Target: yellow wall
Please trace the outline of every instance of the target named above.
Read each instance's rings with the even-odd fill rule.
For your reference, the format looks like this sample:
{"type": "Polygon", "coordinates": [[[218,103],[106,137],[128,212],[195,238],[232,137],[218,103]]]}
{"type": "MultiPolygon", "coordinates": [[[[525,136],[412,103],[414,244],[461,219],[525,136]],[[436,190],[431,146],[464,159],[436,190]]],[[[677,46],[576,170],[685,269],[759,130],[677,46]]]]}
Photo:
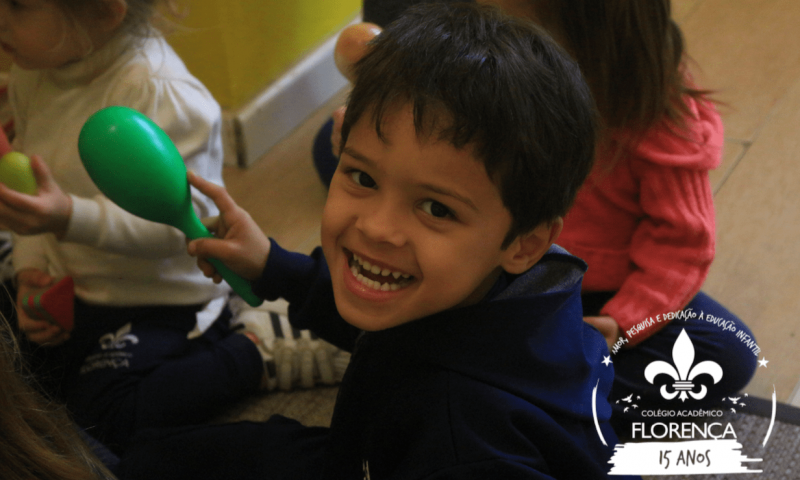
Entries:
{"type": "Polygon", "coordinates": [[[184,60],[191,72],[204,82],[224,108],[234,109],[244,104],[267,86],[304,55],[354,18],[361,6],[360,0],[191,0],[189,14],[179,27],[168,36],[169,41],[184,60]]]}
{"type": "MultiPolygon", "coordinates": [[[[224,108],[233,109],[241,106],[261,91],[307,53],[354,18],[361,6],[361,0],[187,0],[188,16],[168,35],[168,39],[194,75],[203,81],[224,108]]],[[[7,71],[10,58],[0,51],[0,71],[7,71]]]]}

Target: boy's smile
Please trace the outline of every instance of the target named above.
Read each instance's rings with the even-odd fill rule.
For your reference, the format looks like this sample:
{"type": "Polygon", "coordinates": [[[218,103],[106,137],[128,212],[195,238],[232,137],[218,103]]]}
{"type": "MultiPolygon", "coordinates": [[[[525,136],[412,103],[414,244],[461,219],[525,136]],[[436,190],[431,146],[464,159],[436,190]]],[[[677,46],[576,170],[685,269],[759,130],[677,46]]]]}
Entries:
{"type": "Polygon", "coordinates": [[[370,114],[365,114],[352,128],[331,185],[322,221],[322,246],[330,267],[337,308],[346,321],[364,330],[380,330],[418,319],[450,308],[476,303],[484,297],[496,280],[510,251],[500,249],[511,224],[511,215],[503,205],[499,190],[487,175],[483,164],[472,156],[472,148],[457,149],[445,141],[416,136],[410,105],[385,114],[382,129],[386,143],[377,136],[370,114]]]}
{"type": "MultiPolygon", "coordinates": [[[[353,278],[363,285],[377,291],[394,291],[407,286],[413,282],[415,278],[409,274],[391,268],[387,266],[380,266],[376,260],[370,261],[354,253],[345,251],[350,259],[349,264],[353,277],[347,278],[353,278]]],[[[357,288],[361,287],[353,286],[357,288]]]]}

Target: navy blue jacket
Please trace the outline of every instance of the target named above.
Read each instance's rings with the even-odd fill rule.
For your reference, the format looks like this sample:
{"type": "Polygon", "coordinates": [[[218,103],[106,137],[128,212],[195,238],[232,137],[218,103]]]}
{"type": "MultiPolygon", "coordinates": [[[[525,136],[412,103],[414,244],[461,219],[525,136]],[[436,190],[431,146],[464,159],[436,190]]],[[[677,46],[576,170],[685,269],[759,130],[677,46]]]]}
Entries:
{"type": "Polygon", "coordinates": [[[581,320],[580,283],[586,264],[555,246],[530,271],[518,277],[502,276],[485,300],[472,306],[446,311],[383,331],[362,333],[342,320],[335,308],[328,269],[319,249],[310,256],[288,253],[274,243],[263,277],[253,285],[255,292],[267,299],[283,297],[290,301],[290,319],[297,328],[311,328],[335,343],[354,352],[339,391],[330,428],[308,427],[276,414],[266,422],[241,422],[143,431],[124,456],[116,472],[121,480],[272,479],[312,480],[449,479],[542,479],[587,480],[604,478],[616,438],[608,423],[611,410],[607,398],[613,377],[613,366],[601,363],[608,353],[604,337],[581,320]],[[598,427],[594,422],[592,399],[596,389],[598,427]]]}
{"type": "Polygon", "coordinates": [[[587,479],[604,478],[616,438],[608,424],[611,410],[607,398],[613,377],[613,366],[601,363],[608,354],[605,338],[583,321],[579,287],[586,264],[555,246],[531,270],[518,277],[503,276],[484,301],[472,306],[450,310],[379,332],[361,332],[343,321],[335,309],[329,271],[319,248],[310,256],[286,252],[275,243],[262,278],[253,286],[257,294],[270,300],[281,296],[290,302],[290,320],[296,328],[308,328],[354,354],[341,386],[332,420],[324,479],[427,479],[464,478],[587,479]],[[596,386],[599,428],[608,447],[603,445],[592,412],[592,395],[596,386]]]}

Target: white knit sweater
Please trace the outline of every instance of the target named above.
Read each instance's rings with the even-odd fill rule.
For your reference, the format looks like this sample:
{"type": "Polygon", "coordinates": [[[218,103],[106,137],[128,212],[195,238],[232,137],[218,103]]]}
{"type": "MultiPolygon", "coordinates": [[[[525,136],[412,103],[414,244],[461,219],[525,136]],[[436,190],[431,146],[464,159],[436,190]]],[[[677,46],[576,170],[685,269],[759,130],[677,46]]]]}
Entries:
{"type": "MultiPolygon", "coordinates": [[[[141,219],[122,210],[102,194],[92,182],[80,161],[77,146],[79,131],[90,115],[107,106],[124,105],[142,112],[163,129],[175,143],[188,168],[210,181],[222,185],[221,109],[206,87],[188,72],[184,64],[161,36],[145,39],[117,38],[79,62],[56,69],[27,71],[12,66],[9,92],[15,118],[14,148],[28,155],[40,154],[50,168],[58,184],[73,200],[72,215],[65,238],[59,242],[53,234],[16,237],[14,251],[14,264],[17,271],[31,267],[43,270],[56,277],[74,276],[77,297],[89,303],[115,306],[200,304],[224,296],[229,289],[225,284],[217,285],[204,277],[186,250],[184,235],[175,228],[141,219]]],[[[217,215],[217,209],[208,198],[193,190],[193,204],[199,216],[217,215]]]]}

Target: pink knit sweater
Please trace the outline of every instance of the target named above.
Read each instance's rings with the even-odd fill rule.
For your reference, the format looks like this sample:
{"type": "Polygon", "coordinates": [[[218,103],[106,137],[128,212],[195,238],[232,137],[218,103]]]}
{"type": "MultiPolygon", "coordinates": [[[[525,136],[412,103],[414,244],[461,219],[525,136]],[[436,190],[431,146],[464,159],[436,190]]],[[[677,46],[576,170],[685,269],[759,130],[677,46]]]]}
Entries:
{"type": "Polygon", "coordinates": [[[596,167],[578,195],[574,206],[565,219],[564,229],[557,243],[589,264],[583,285],[583,292],[616,291],[616,295],[602,308],[601,315],[613,317],[633,346],[665,326],[664,314],[681,310],[700,290],[714,256],[715,236],[714,210],[708,171],[720,165],[723,142],[723,125],[713,104],[688,99],[694,118],[688,119],[688,131],[671,128],[666,123],[651,130],[639,144],[620,155],[613,170],[603,169],[610,158],[598,157],[596,167]]]}

